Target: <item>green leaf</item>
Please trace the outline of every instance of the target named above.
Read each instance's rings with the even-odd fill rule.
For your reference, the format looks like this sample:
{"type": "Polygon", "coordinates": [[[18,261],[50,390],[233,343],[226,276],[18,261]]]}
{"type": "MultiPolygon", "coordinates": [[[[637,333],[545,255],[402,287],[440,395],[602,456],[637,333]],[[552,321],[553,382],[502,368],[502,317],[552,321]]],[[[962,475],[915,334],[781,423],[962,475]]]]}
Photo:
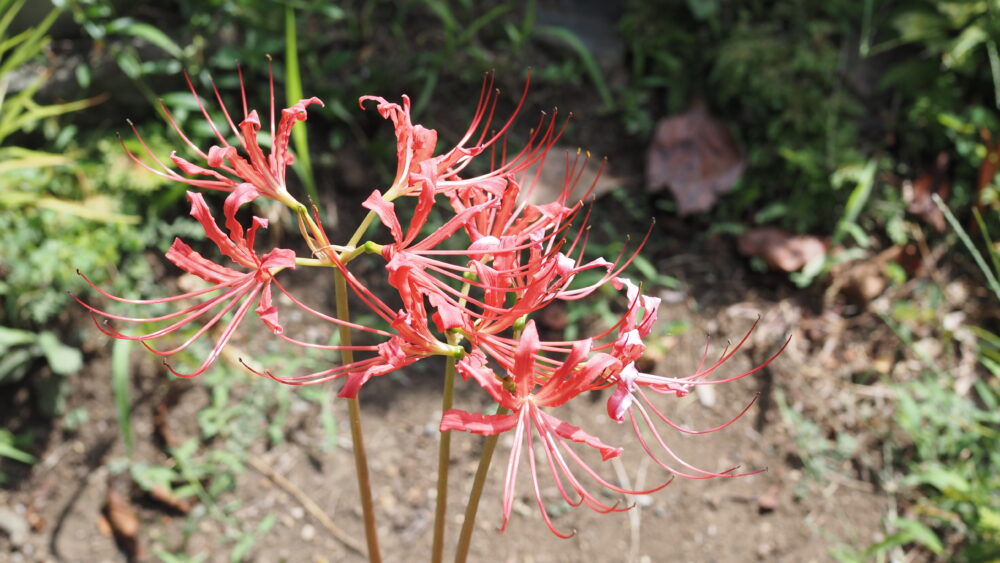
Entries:
{"type": "Polygon", "coordinates": [[[272,514],[268,514],[261,521],[253,532],[247,532],[242,535],[234,547],[230,555],[230,562],[234,562],[244,561],[249,553],[252,549],[257,538],[266,534],[272,528],[276,521],[276,517],[272,514]]]}
{"type": "Polygon", "coordinates": [[[38,207],[52,210],[103,223],[138,224],[140,220],[139,216],[119,214],[113,211],[113,202],[108,198],[101,196],[94,196],[80,201],[67,200],[53,197],[47,197],[37,198],[35,203],[38,207]]]}
{"type": "MultiPolygon", "coordinates": [[[[20,147],[5,147],[0,149],[0,174],[5,174],[15,170],[34,169],[72,164],[73,160],[63,155],[40,151],[31,150],[20,147]]],[[[9,198],[16,198],[17,192],[4,190],[0,195],[0,204],[11,206],[21,205],[20,201],[15,203],[8,202],[9,198]]],[[[34,194],[30,194],[34,199],[34,194]]]]}
{"type": "Polygon", "coordinates": [[[859,174],[853,178],[857,183],[848,200],[842,217],[832,238],[832,245],[837,245],[845,234],[852,233],[858,238],[857,230],[850,228],[856,225],[857,219],[868,200],[871,194],[874,184],[877,163],[874,159],[869,161],[859,174]]]}
{"type": "Polygon", "coordinates": [[[0,350],[26,344],[34,343],[38,335],[33,332],[0,326],[0,350]]]}
{"type": "Polygon", "coordinates": [[[894,525],[899,528],[901,532],[908,535],[911,540],[924,546],[931,550],[934,554],[941,555],[944,551],[944,547],[937,535],[930,527],[918,521],[905,518],[900,518],[894,521],[894,525]]]}
{"type": "Polygon", "coordinates": [[[15,442],[24,441],[17,437],[11,432],[4,429],[0,429],[0,457],[4,457],[27,464],[32,464],[36,462],[36,458],[16,447],[15,442]]]}
{"type": "Polygon", "coordinates": [[[0,384],[16,382],[25,376],[26,370],[33,358],[38,356],[29,349],[19,348],[12,351],[6,352],[0,359],[0,384]]]}
{"type": "Polygon", "coordinates": [[[118,33],[131,36],[142,39],[160,48],[175,58],[179,59],[183,57],[183,51],[174,41],[159,29],[149,24],[136,21],[131,18],[120,18],[111,22],[106,26],[106,30],[110,33],[118,33]]]}
{"type": "Polygon", "coordinates": [[[675,277],[660,273],[649,259],[642,255],[638,254],[634,258],[633,265],[649,282],[674,289],[680,288],[681,284],[675,277]]]}
{"type": "Polygon", "coordinates": [[[937,555],[941,555],[944,550],[942,543],[932,529],[919,522],[904,518],[899,518],[893,521],[893,525],[900,530],[892,534],[882,541],[870,547],[866,551],[867,555],[872,555],[915,542],[925,546],[937,555]]]}
{"type": "MultiPolygon", "coordinates": [[[[304,97],[298,56],[297,29],[294,9],[291,4],[286,4],[285,9],[286,67],[286,95],[288,103],[292,103],[304,97]]],[[[319,198],[309,150],[307,132],[302,124],[293,125],[291,133],[295,149],[296,160],[293,164],[293,168],[301,179],[308,194],[313,201],[319,203],[319,198]]]]}
{"type": "Polygon", "coordinates": [[[785,216],[789,214],[789,208],[787,204],[779,201],[769,204],[759,211],[754,216],[754,222],[758,224],[764,224],[785,216]]]}
{"type": "Polygon", "coordinates": [[[971,485],[963,476],[954,471],[940,467],[935,467],[930,469],[913,473],[904,480],[904,484],[924,484],[932,486],[943,492],[953,491],[964,494],[968,493],[971,489],[971,485]]]}
{"type": "Polygon", "coordinates": [[[942,39],[947,33],[945,21],[936,14],[926,12],[913,11],[900,14],[895,18],[894,25],[904,42],[929,42],[942,39]]]}
{"type": "Polygon", "coordinates": [[[963,63],[971,51],[988,39],[988,35],[980,26],[970,26],[963,30],[961,34],[955,40],[951,47],[950,51],[946,53],[943,60],[946,67],[952,67],[963,63]]]}
{"type": "Polygon", "coordinates": [[[145,491],[149,491],[158,485],[170,491],[172,482],[180,480],[181,476],[173,469],[167,467],[152,465],[142,462],[131,464],[130,473],[133,480],[145,491]]]}
{"type": "Polygon", "coordinates": [[[70,375],[80,370],[83,364],[83,356],[79,349],[63,344],[53,332],[45,331],[38,335],[37,342],[49,365],[54,372],[60,375],[70,375]]]}

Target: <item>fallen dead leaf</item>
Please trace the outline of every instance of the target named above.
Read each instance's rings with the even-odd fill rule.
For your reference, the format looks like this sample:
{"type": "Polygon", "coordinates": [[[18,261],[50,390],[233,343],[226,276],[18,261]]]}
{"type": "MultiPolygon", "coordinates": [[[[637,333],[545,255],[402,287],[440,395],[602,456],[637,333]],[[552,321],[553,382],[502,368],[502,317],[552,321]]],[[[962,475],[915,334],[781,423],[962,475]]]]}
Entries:
{"type": "Polygon", "coordinates": [[[109,486],[107,494],[104,515],[117,541],[121,547],[132,560],[143,558],[143,551],[139,541],[139,534],[140,524],[139,519],[128,500],[109,486]]]}
{"type": "Polygon", "coordinates": [[[758,497],[758,511],[762,514],[773,512],[780,506],[780,501],[781,487],[776,484],[770,487],[758,497]]]}
{"type": "Polygon", "coordinates": [[[1000,143],[994,143],[991,133],[985,129],[981,129],[980,132],[981,137],[987,149],[986,155],[980,166],[978,177],[975,201],[977,201],[977,207],[982,213],[984,204],[981,195],[986,186],[992,183],[998,171],[998,166],[1000,166],[1000,143]]]}
{"type": "Polygon", "coordinates": [[[933,201],[931,195],[938,194],[943,200],[947,200],[950,193],[950,186],[947,176],[949,157],[947,153],[941,152],[938,156],[932,170],[922,175],[910,184],[904,186],[904,199],[907,204],[907,211],[919,217],[938,232],[943,232],[946,227],[944,215],[933,201]]]}
{"type": "Polygon", "coordinates": [[[169,414],[171,409],[178,404],[180,399],[192,386],[182,381],[171,381],[166,393],[160,402],[155,406],[153,422],[156,433],[164,446],[171,447],[179,445],[181,442],[174,433],[171,427],[169,414]]]}
{"type": "Polygon", "coordinates": [[[156,485],[148,491],[151,498],[160,503],[180,513],[185,514],[189,513],[193,507],[191,499],[178,497],[171,491],[160,485],[156,485]]]}
{"type": "Polygon", "coordinates": [[[863,307],[883,293],[889,282],[886,266],[891,261],[900,264],[909,275],[914,275],[910,267],[916,268],[920,264],[912,265],[915,249],[912,245],[904,246],[896,245],[883,250],[877,255],[838,264],[831,272],[832,281],[824,293],[824,302],[827,307],[831,307],[837,295],[844,295],[850,302],[863,307]]]}
{"type": "Polygon", "coordinates": [[[98,517],[96,522],[98,530],[103,536],[108,537],[112,536],[114,532],[112,528],[110,523],[107,518],[104,514],[100,514],[98,517]]]}
{"type": "Polygon", "coordinates": [[[25,518],[33,532],[39,532],[45,529],[47,525],[47,521],[39,513],[33,505],[28,505],[25,515],[25,518]]]}
{"type": "Polygon", "coordinates": [[[774,227],[764,227],[746,231],[738,238],[738,247],[740,252],[747,256],[758,256],[764,259],[770,268],[786,272],[794,272],[801,269],[812,260],[826,253],[827,249],[827,243],[817,237],[809,235],[793,235],[781,229],[774,227]]]}
{"type": "Polygon", "coordinates": [[[709,211],[714,206],[719,196],[730,191],[745,169],[746,162],[743,150],[731,135],[727,127],[710,115],[703,101],[695,100],[687,112],[660,120],[647,152],[646,173],[646,187],[649,192],[658,192],[667,186],[675,197],[680,215],[709,211]]]}

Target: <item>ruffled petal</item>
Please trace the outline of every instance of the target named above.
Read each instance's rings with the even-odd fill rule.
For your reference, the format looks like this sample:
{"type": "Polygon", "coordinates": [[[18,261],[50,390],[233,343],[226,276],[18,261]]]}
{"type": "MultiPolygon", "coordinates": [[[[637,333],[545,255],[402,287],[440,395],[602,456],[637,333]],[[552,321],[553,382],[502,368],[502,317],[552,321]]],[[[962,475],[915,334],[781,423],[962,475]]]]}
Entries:
{"type": "Polygon", "coordinates": [[[362,207],[374,211],[379,217],[383,224],[389,228],[395,242],[400,243],[403,239],[403,235],[401,226],[395,213],[394,204],[385,200],[379,190],[375,190],[362,204],[362,207]]]}
{"type": "MultiPolygon", "coordinates": [[[[239,208],[245,204],[258,198],[260,195],[259,191],[250,183],[242,183],[225,199],[224,206],[224,212],[225,224],[230,233],[229,237],[236,245],[247,249],[247,254],[253,255],[252,249],[248,248],[248,244],[244,238],[244,231],[242,226],[236,218],[236,214],[239,208]]],[[[262,219],[263,223],[261,226],[266,228],[267,224],[265,219],[262,219]]]]}
{"type": "Polygon", "coordinates": [[[307,106],[314,104],[325,105],[317,96],[306,99],[302,99],[292,106],[282,110],[281,117],[272,146],[271,157],[271,171],[279,181],[284,181],[284,168],[293,163],[294,157],[287,150],[292,129],[295,123],[307,120],[307,106]]]}
{"type": "Polygon", "coordinates": [[[257,309],[255,311],[266,326],[275,334],[283,334],[283,328],[279,321],[277,307],[272,304],[270,284],[264,286],[259,300],[257,309]]]}
{"type": "Polygon", "coordinates": [[[190,214],[202,225],[207,237],[217,245],[222,253],[241,265],[251,268],[256,268],[253,258],[246,248],[242,248],[235,243],[219,229],[202,195],[198,193],[188,191],[187,195],[192,207],[190,214]]]}

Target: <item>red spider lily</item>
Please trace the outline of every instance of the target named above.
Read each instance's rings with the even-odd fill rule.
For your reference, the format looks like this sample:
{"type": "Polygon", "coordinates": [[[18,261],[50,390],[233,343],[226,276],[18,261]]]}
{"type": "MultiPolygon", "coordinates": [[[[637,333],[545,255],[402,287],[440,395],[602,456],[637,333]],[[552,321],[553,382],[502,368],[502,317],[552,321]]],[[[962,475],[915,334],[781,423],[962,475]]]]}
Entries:
{"type": "Polygon", "coordinates": [[[185,79],[203,115],[219,142],[208,149],[207,153],[194,144],[184,133],[162,102],[161,106],[171,126],[196,155],[206,162],[208,168],[197,165],[171,153],[169,160],[186,175],[208,178],[191,178],[181,174],[158,158],[150,149],[131,123],[135,135],[159,169],[152,167],[125,148],[130,157],[143,167],[160,176],[197,187],[216,190],[233,191],[242,183],[252,184],[260,195],[294,207],[297,203],[286,189],[286,168],[294,162],[294,157],[288,150],[291,130],[295,123],[306,120],[306,108],[312,104],[324,104],[316,97],[304,99],[281,111],[280,121],[276,124],[273,73],[270,78],[270,154],[265,155],[259,144],[258,135],[261,125],[257,111],[248,109],[242,72],[239,70],[243,118],[237,127],[213,81],[212,88],[225,120],[245,155],[241,155],[237,146],[232,145],[216,125],[186,73],[185,79]]]}
{"type": "Polygon", "coordinates": [[[168,365],[168,370],[181,377],[194,377],[204,372],[217,358],[253,305],[257,305],[255,311],[265,325],[275,334],[285,338],[271,294],[271,287],[275,274],[287,268],[295,268],[295,255],[292,250],[277,248],[260,257],[253,248],[258,229],[267,227],[267,219],[253,217],[252,225],[246,232],[235,216],[240,206],[260,196],[255,187],[249,184],[241,184],[225,199],[224,212],[228,236],[219,228],[201,194],[189,191],[187,195],[192,206],[191,213],[223,254],[246,270],[242,271],[217,264],[203,257],[180,239],[175,240],[166,255],[167,259],[185,271],[199,277],[212,285],[206,288],[176,296],[149,300],[126,299],[112,295],[91,284],[103,296],[122,303],[141,305],[177,302],[188,299],[214,295],[193,306],[161,316],[142,318],[121,316],[100,310],[78,299],[94,315],[109,319],[140,323],[171,322],[167,327],[137,336],[124,335],[105,323],[97,323],[98,329],[115,338],[139,341],[156,354],[168,356],[182,351],[231,313],[232,315],[210,353],[196,370],[189,374],[179,373],[168,365]],[[156,349],[149,343],[171,334],[207,315],[212,315],[195,333],[179,346],[165,350],[156,349]]]}
{"type": "MultiPolygon", "coordinates": [[[[398,311],[391,320],[391,328],[395,333],[380,331],[352,325],[353,328],[360,328],[390,337],[387,341],[375,346],[354,346],[349,349],[377,352],[375,356],[314,373],[292,376],[279,376],[269,371],[260,371],[247,366],[255,374],[289,385],[312,385],[346,377],[346,382],[339,393],[340,397],[355,398],[364,384],[372,378],[390,373],[433,355],[462,356],[465,352],[463,348],[442,342],[429,330],[426,313],[414,315],[415,307],[410,311],[398,311]]],[[[313,347],[328,349],[346,349],[341,346],[325,346],[313,345],[313,347]]],[[[334,323],[339,321],[316,312],[310,311],[334,323]]]]}
{"type": "Polygon", "coordinates": [[[493,74],[488,74],[484,81],[473,118],[467,131],[454,147],[439,156],[433,156],[437,140],[436,131],[411,122],[409,97],[403,94],[401,104],[392,103],[379,96],[362,96],[358,102],[363,108],[366,101],[376,101],[379,114],[393,122],[397,141],[397,171],[392,185],[386,192],[385,197],[389,202],[402,195],[413,195],[422,184],[430,184],[438,194],[461,186],[503,184],[504,175],[514,174],[542,161],[565,129],[566,122],[559,128],[557,112],[550,117],[543,114],[522,149],[513,155],[507,155],[505,136],[525,103],[531,76],[526,80],[524,90],[516,108],[506,122],[495,131],[490,130],[500,92],[493,89],[493,74]],[[458,176],[475,158],[492,148],[489,171],[485,175],[463,178],[458,176]]]}
{"type": "Polygon", "coordinates": [[[657,429],[654,417],[675,430],[689,434],[707,434],[726,428],[742,417],[757,400],[757,395],[735,416],[723,424],[704,430],[690,430],[676,423],[658,409],[647,394],[646,390],[659,394],[683,397],[696,385],[715,385],[732,381],[751,375],[764,368],[778,357],[788,345],[788,339],[778,351],[763,363],[740,374],[720,379],[706,379],[718,368],[733,356],[747,340],[756,326],[756,321],[740,342],[731,350],[727,350],[714,362],[706,367],[707,345],[701,363],[692,375],[681,378],[664,377],[638,372],[633,361],[640,356],[644,347],[640,340],[634,338],[635,331],[628,331],[627,345],[622,345],[622,338],[614,346],[626,363],[610,380],[616,389],[607,402],[608,416],[619,422],[623,422],[626,413],[642,448],[657,465],[675,475],[691,479],[747,476],[761,471],[735,473],[735,468],[719,472],[701,469],[686,462],[671,449],[657,429]],[[654,441],[681,469],[660,459],[652,450],[644,432],[638,423],[640,417],[654,441]]]}
{"type": "Polygon", "coordinates": [[[579,181],[576,162],[567,168],[567,182],[557,200],[543,206],[519,202],[520,183],[505,175],[506,189],[497,194],[474,186],[456,190],[451,197],[456,214],[441,227],[419,242],[415,242],[434,204],[435,191],[427,184],[418,187],[419,201],[405,234],[392,202],[387,202],[377,190],[363,205],[374,211],[389,228],[395,242],[381,247],[390,273],[389,281],[402,295],[411,293],[433,299],[439,330],[460,329],[475,345],[477,338],[472,334],[498,334],[510,328],[517,320],[557,299],[577,299],[582,298],[619,274],[633,260],[634,254],[624,260],[624,250],[613,263],[600,259],[584,262],[586,217],[572,242],[567,242],[568,232],[584,204],[567,207],[563,204],[579,181]],[[442,250],[437,247],[445,240],[453,237],[461,227],[470,240],[465,250],[442,250]],[[576,274],[593,269],[604,269],[602,276],[587,286],[570,288],[576,274]],[[468,286],[466,290],[455,289],[456,284],[468,286]]]}
{"type": "MultiPolygon", "coordinates": [[[[384,375],[432,355],[454,356],[459,357],[466,353],[462,347],[441,341],[430,328],[429,315],[424,300],[428,296],[431,306],[439,306],[441,302],[436,295],[426,296],[421,292],[408,290],[409,286],[401,285],[399,293],[404,308],[395,311],[354,276],[333,250],[324,253],[343,274],[348,286],[371,310],[389,324],[391,331],[384,331],[344,322],[308,307],[286,291],[275,282],[294,303],[316,317],[337,324],[344,324],[389,339],[376,346],[350,348],[376,352],[376,356],[308,374],[291,376],[281,376],[247,367],[256,374],[290,385],[311,385],[342,378],[347,380],[340,392],[340,396],[352,398],[356,397],[362,385],[373,377],[384,375]]],[[[313,345],[295,341],[299,344],[324,349],[342,349],[344,347],[313,345]]],[[[327,236],[319,223],[320,234],[324,237],[321,246],[329,247],[327,236]]],[[[402,236],[401,231],[393,230],[394,234],[402,236]]]]}
{"type": "Polygon", "coordinates": [[[474,353],[459,362],[462,376],[475,378],[509,414],[485,415],[452,409],[443,414],[440,431],[460,430],[489,436],[514,429],[514,443],[508,461],[503,497],[503,522],[500,530],[506,529],[515,494],[516,478],[522,454],[526,450],[536,500],[543,518],[551,531],[562,539],[574,535],[561,533],[551,521],[546,511],[539,484],[539,464],[535,456],[534,439],[540,440],[551,476],[563,499],[572,506],[583,504],[598,512],[622,511],[628,509],[605,504],[585,488],[576,473],[582,471],[601,486],[623,494],[649,494],[666,486],[670,481],[652,489],[641,491],[626,490],[605,480],[575,452],[569,442],[581,443],[597,450],[604,461],[620,455],[621,448],[610,446],[579,428],[548,414],[542,409],[557,407],[602,383],[607,370],[614,369],[618,362],[608,354],[591,354],[592,343],[590,339],[574,342],[570,351],[561,362],[539,366],[541,352],[544,348],[533,321],[528,321],[512,355],[501,362],[508,376],[501,379],[488,367],[484,356],[474,353]]]}

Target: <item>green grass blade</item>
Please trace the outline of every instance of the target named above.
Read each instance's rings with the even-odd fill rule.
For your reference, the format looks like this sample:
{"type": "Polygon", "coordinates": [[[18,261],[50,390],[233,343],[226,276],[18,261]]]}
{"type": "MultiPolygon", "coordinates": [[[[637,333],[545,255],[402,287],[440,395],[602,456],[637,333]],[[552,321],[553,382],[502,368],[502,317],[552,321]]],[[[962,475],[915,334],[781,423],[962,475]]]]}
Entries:
{"type": "Polygon", "coordinates": [[[7,29],[14,18],[21,9],[26,1],[27,0],[15,0],[12,2],[0,2],[0,10],[4,15],[0,19],[0,40],[5,38],[7,29]]]}
{"type": "MultiPolygon", "coordinates": [[[[286,95],[288,103],[292,103],[304,97],[302,87],[298,53],[296,21],[294,9],[290,3],[285,6],[286,70],[286,95]]],[[[301,179],[307,193],[314,203],[319,204],[319,199],[314,174],[312,169],[308,143],[307,131],[301,124],[292,127],[292,137],[295,148],[296,159],[293,168],[301,179]]]]}
{"type": "Polygon", "coordinates": [[[179,59],[183,58],[183,49],[161,30],[147,23],[136,21],[131,18],[124,17],[113,21],[107,26],[108,33],[118,33],[142,39],[158,47],[174,58],[179,59]]]}
{"type": "Polygon", "coordinates": [[[987,279],[988,284],[999,301],[1000,299],[1000,283],[997,278],[987,264],[985,260],[958,220],[942,200],[937,194],[933,194],[932,199],[945,216],[947,220],[971,255],[982,272],[987,279]]]}
{"type": "Polygon", "coordinates": [[[26,37],[23,42],[18,45],[10,56],[0,66],[0,77],[29,60],[42,50],[50,40],[45,34],[55,21],[60,12],[57,10],[52,10],[42,22],[29,30],[30,32],[26,37]]]}
{"type": "Polygon", "coordinates": [[[35,457],[28,453],[16,448],[13,444],[6,441],[0,440],[0,456],[31,465],[37,461],[35,457]]]}
{"type": "Polygon", "coordinates": [[[468,25],[458,39],[457,44],[463,45],[475,36],[478,31],[501,15],[510,10],[512,6],[508,4],[499,4],[491,9],[468,25]]]}
{"type": "Polygon", "coordinates": [[[133,448],[131,421],[130,390],[129,386],[131,346],[132,342],[128,340],[115,340],[112,347],[111,366],[113,399],[115,404],[120,432],[128,455],[131,456],[133,448]]]}
{"type": "Polygon", "coordinates": [[[973,208],[973,213],[980,231],[986,243],[988,253],[992,263],[995,274],[1000,275],[1000,253],[994,243],[986,226],[981,214],[977,208],[973,208]]]}
{"type": "Polygon", "coordinates": [[[596,89],[606,109],[611,111],[615,106],[614,99],[596,60],[583,42],[576,34],[569,30],[561,27],[548,25],[537,27],[538,32],[560,40],[567,44],[579,57],[596,89]]]}
{"type": "Polygon", "coordinates": [[[870,197],[874,186],[877,167],[877,161],[872,159],[858,175],[856,186],[849,197],[842,217],[831,239],[834,246],[842,240],[843,236],[851,232],[851,227],[855,225],[858,217],[870,197]]]}
{"type": "Polygon", "coordinates": [[[432,98],[438,82],[439,74],[436,70],[429,70],[424,80],[424,83],[411,110],[411,116],[415,119],[425,110],[432,98]]]}

